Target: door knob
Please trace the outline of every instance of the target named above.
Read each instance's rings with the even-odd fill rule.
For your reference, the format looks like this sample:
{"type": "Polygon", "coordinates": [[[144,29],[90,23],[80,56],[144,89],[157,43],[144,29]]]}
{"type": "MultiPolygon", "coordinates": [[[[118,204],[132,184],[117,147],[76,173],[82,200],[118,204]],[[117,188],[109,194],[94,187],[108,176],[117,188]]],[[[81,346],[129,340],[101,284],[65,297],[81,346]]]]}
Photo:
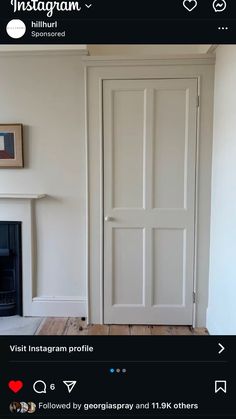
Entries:
{"type": "Polygon", "coordinates": [[[106,216],[105,219],[106,222],[111,222],[112,220],[113,219],[109,216],[106,216]]]}

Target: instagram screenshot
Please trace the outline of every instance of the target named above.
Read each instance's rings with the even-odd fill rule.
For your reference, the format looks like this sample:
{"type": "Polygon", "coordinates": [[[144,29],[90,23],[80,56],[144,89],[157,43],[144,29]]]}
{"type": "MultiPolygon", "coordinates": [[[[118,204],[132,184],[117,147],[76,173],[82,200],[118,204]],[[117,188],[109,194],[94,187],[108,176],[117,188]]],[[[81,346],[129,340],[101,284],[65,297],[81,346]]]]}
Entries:
{"type": "Polygon", "coordinates": [[[87,418],[120,417],[235,418],[236,366],[235,360],[236,346],[236,163],[236,8],[233,0],[156,0],[138,1],[84,0],[80,1],[2,0],[0,7],[0,341],[1,348],[0,391],[0,419],[6,419],[18,415],[37,417],[87,418]]]}

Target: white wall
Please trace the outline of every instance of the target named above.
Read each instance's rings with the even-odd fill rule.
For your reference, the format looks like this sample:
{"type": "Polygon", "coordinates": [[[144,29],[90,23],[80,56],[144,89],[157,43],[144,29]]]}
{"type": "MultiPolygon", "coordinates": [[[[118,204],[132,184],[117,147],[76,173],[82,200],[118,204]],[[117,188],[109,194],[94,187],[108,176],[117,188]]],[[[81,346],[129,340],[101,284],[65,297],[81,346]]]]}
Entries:
{"type": "Polygon", "coordinates": [[[51,314],[59,315],[55,300],[69,299],[67,306],[70,315],[70,301],[78,300],[78,308],[81,300],[81,315],[85,315],[86,279],[85,275],[86,237],[86,170],[84,108],[84,75],[80,57],[68,54],[52,55],[48,53],[44,55],[12,55],[0,56],[0,89],[1,93],[0,112],[0,123],[8,123],[19,122],[24,124],[24,145],[25,169],[0,169],[0,193],[43,193],[48,194],[49,198],[36,203],[37,243],[37,275],[35,287],[35,297],[44,297],[53,300],[51,314]]]}
{"type": "Polygon", "coordinates": [[[213,150],[212,195],[211,243],[210,274],[209,303],[207,325],[211,334],[236,334],[236,215],[236,101],[236,46],[221,46],[217,48],[215,91],[214,130],[213,150]]]}

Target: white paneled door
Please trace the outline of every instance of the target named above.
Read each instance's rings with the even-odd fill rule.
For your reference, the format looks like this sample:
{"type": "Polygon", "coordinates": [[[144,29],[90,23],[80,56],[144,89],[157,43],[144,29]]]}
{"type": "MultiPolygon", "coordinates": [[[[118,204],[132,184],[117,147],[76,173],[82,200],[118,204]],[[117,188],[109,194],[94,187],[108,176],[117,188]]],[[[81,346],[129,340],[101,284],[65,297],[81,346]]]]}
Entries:
{"type": "Polygon", "coordinates": [[[104,170],[104,322],[108,324],[156,324],[191,325],[193,316],[194,250],[196,156],[198,79],[159,79],[157,80],[108,80],[103,82],[104,170]]]}

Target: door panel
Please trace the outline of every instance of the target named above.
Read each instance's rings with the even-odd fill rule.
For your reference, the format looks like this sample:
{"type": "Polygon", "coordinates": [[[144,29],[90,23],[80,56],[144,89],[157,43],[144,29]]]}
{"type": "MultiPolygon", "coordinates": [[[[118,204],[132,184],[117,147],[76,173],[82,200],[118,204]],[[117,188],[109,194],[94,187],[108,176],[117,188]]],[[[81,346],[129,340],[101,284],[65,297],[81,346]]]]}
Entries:
{"type": "Polygon", "coordinates": [[[154,206],[156,208],[183,208],[185,205],[185,172],[186,168],[185,163],[187,148],[186,136],[182,134],[186,132],[186,120],[188,120],[188,115],[186,115],[186,107],[188,91],[184,90],[159,90],[155,89],[154,104],[154,122],[155,126],[154,135],[154,206]]]}
{"type": "Polygon", "coordinates": [[[153,306],[164,306],[168,307],[175,306],[182,307],[185,300],[185,265],[186,247],[185,230],[175,229],[154,229],[153,234],[154,241],[153,246],[154,252],[154,281],[153,306]]]}
{"type": "Polygon", "coordinates": [[[114,80],[104,81],[103,87],[104,157],[104,220],[104,315],[105,323],[160,324],[192,324],[193,296],[194,232],[196,132],[196,117],[197,79],[162,79],[160,80],[114,80]]]}
{"type": "Polygon", "coordinates": [[[113,229],[113,258],[112,262],[113,264],[112,268],[113,292],[113,305],[119,306],[126,305],[143,305],[144,298],[143,293],[143,229],[117,229],[113,229]],[[131,242],[133,246],[129,246],[131,242]]]}
{"type": "Polygon", "coordinates": [[[113,162],[113,177],[112,181],[113,205],[114,208],[143,208],[143,152],[144,146],[143,142],[144,120],[144,95],[143,91],[114,91],[112,100],[113,102],[112,107],[114,114],[112,118],[113,128],[113,136],[111,145],[112,149],[111,151],[113,162]],[[129,182],[126,181],[129,177],[129,182]]]}

